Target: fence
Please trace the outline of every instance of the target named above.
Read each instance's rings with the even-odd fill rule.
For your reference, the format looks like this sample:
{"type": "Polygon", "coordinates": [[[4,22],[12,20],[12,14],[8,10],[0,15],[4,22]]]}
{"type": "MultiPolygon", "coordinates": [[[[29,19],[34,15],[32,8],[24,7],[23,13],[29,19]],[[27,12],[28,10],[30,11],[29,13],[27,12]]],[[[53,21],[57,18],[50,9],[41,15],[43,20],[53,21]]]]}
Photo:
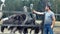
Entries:
{"type": "MultiPolygon", "coordinates": [[[[60,25],[58,25],[58,24],[60,24],[60,23],[57,22],[55,22],[58,23],[57,25],[55,25],[55,27],[54,27],[54,34],[60,34],[60,30],[59,29],[60,29],[60,25]]],[[[7,16],[10,16],[10,13],[11,13],[11,15],[15,14],[15,13],[21,13],[19,11],[17,12],[17,11],[14,11],[14,12],[9,12],[8,11],[3,13],[8,13],[8,15],[7,16]],[[12,13],[14,13],[12,14],[12,13]]],[[[0,34],[12,34],[9,32],[6,31],[7,29],[6,29],[4,33],[0,33],[0,34]]],[[[56,16],[60,16],[60,14],[55,14],[56,16]]],[[[1,25],[0,25],[0,29],[1,29],[1,25]]],[[[39,32],[41,34],[40,31],[39,32]]],[[[36,21],[39,22],[39,21],[36,21]]],[[[28,26],[28,25],[25,25],[28,26]]],[[[32,13],[30,12],[30,13],[32,13]]],[[[57,17],[56,17],[57,18],[57,17]]],[[[7,25],[8,26],[8,25],[7,25]]],[[[18,25],[17,26],[18,26],[18,25]]]]}

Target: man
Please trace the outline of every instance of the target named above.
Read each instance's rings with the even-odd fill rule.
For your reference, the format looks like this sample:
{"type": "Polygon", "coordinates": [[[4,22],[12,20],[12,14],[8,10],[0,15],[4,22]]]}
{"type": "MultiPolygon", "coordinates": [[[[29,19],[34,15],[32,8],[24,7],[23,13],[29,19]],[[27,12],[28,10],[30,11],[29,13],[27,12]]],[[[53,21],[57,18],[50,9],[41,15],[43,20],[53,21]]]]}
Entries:
{"type": "Polygon", "coordinates": [[[49,31],[49,34],[53,34],[53,28],[55,24],[55,17],[54,13],[50,10],[50,6],[48,4],[45,8],[45,12],[43,13],[44,12],[40,13],[42,12],[38,12],[34,10],[33,9],[33,13],[41,15],[44,15],[45,14],[44,26],[44,29],[43,27],[44,31],[43,33],[45,34],[48,34],[49,31]]]}

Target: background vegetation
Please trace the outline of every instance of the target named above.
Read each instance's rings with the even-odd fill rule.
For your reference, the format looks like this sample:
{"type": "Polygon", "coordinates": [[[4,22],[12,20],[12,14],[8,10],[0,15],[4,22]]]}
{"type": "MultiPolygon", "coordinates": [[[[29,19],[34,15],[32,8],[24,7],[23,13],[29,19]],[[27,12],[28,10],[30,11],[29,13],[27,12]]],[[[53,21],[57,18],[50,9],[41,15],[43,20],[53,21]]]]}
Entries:
{"type": "MultiPolygon", "coordinates": [[[[35,8],[32,8],[38,11],[44,11],[44,9],[45,3],[48,1],[42,0],[6,0],[5,3],[5,7],[3,7],[3,11],[9,11],[7,12],[18,11],[23,11],[23,6],[31,7],[30,6],[30,4],[33,3],[35,5],[33,7],[35,8]]],[[[51,4],[51,8],[52,10],[55,14],[60,14],[60,0],[47,0],[49,1],[47,2],[51,4]]],[[[60,21],[60,15],[57,15],[56,18],[56,19],[60,21]]],[[[37,15],[37,19],[40,19],[40,17],[41,16],[37,15]]],[[[2,2],[0,0],[0,6],[2,2]]],[[[30,11],[29,9],[28,11],[30,11]]]]}

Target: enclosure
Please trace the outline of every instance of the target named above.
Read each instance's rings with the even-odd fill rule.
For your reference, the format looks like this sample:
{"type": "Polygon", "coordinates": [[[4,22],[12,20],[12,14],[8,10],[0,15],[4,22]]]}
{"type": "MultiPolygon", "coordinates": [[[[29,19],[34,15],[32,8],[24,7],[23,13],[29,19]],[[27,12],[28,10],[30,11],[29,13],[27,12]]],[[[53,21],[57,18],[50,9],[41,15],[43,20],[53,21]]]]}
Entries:
{"type": "MultiPolygon", "coordinates": [[[[54,27],[54,34],[60,34],[60,29],[59,31],[60,27],[60,0],[1,0],[3,1],[0,0],[0,12],[3,14],[1,19],[8,17],[17,13],[25,12],[32,13],[32,10],[35,10],[40,12],[44,12],[45,9],[44,9],[47,3],[48,4],[51,6],[51,10],[55,13],[56,21],[56,23],[54,27]]],[[[36,15],[38,14],[34,15],[36,19],[36,24],[38,24],[42,23],[43,19],[43,16],[41,15],[36,15]]],[[[0,32],[1,34],[6,33],[4,34],[10,34],[10,33],[6,28],[3,33],[0,32]]],[[[0,26],[1,26],[2,22],[2,19],[0,22],[0,26]]],[[[39,31],[39,34],[42,32],[40,31],[39,31]]],[[[31,31],[34,32],[34,31],[35,30],[31,31]]],[[[28,30],[30,30],[29,28],[28,30]]],[[[0,13],[0,15],[1,15],[1,14],[0,13]]],[[[2,28],[0,28],[0,29],[1,29],[2,28]]],[[[16,33],[17,33],[17,32],[16,31],[16,33]]]]}

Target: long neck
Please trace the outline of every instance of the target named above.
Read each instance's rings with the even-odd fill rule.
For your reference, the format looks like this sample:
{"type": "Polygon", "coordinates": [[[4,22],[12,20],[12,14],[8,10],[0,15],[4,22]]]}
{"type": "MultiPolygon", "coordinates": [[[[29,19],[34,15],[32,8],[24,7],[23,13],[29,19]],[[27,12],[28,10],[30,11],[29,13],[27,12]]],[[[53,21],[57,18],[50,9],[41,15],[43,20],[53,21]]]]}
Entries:
{"type": "Polygon", "coordinates": [[[2,3],[0,7],[0,9],[1,11],[4,5],[4,3],[2,3]]]}

